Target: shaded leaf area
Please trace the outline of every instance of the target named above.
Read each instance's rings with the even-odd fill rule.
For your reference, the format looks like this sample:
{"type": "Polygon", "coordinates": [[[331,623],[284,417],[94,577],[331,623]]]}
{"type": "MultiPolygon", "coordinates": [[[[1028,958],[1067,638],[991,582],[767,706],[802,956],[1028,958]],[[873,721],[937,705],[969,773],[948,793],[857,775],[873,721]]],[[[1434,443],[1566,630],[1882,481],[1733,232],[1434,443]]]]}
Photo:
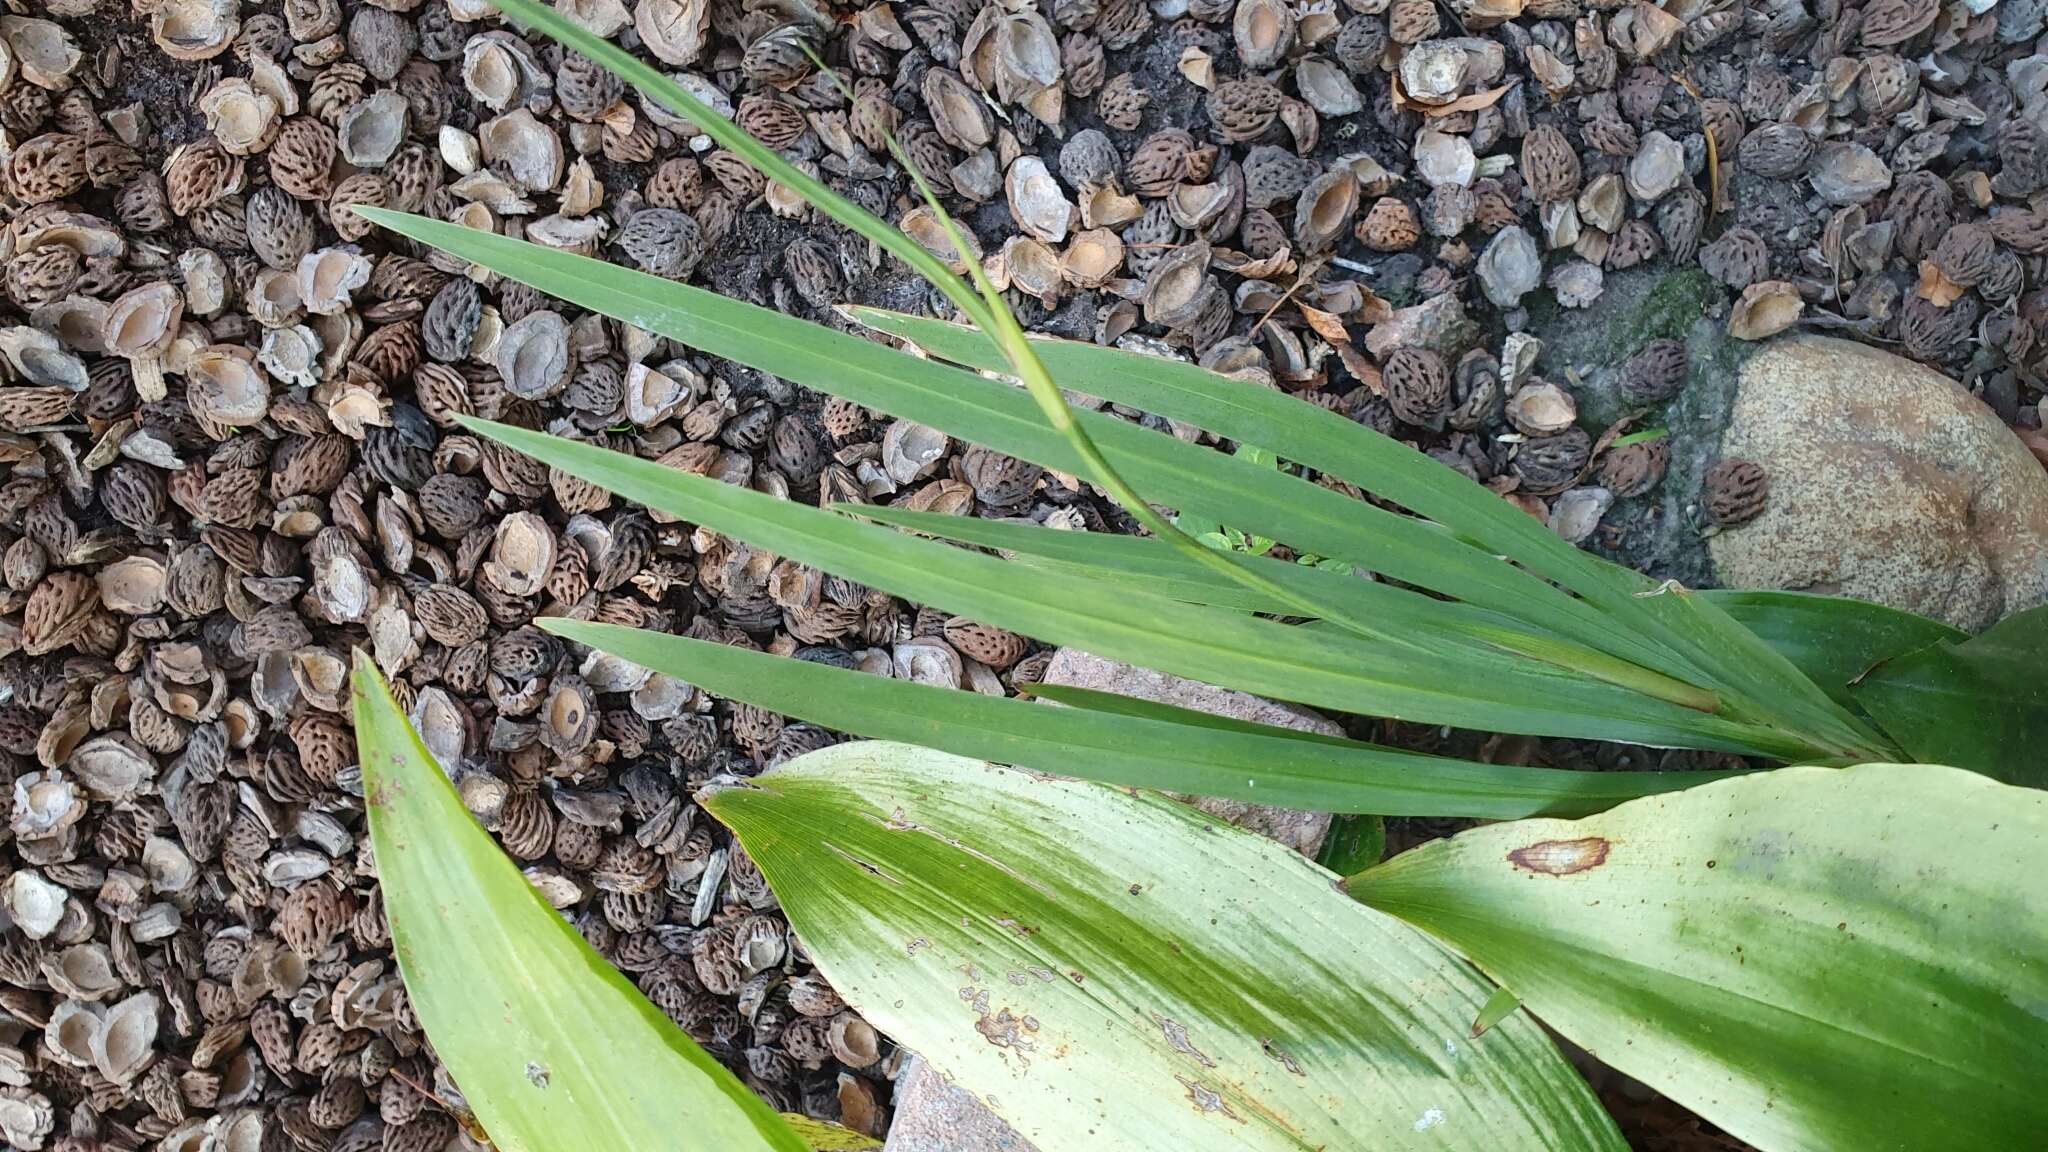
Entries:
{"type": "MultiPolygon", "coordinates": [[[[1844,704],[1856,703],[1851,685],[1882,661],[1935,644],[1967,640],[1969,634],[1927,617],[1852,598],[1783,591],[1749,590],[1705,590],[1696,593],[1723,608],[1730,616],[1777,649],[1833,697],[1844,704]]],[[[1969,767],[1969,763],[1953,760],[1937,760],[1969,767]]]]}
{"type": "Polygon", "coordinates": [[[1037,693],[1071,703],[1107,705],[1065,708],[924,685],[686,638],[598,623],[546,618],[543,628],[710,691],[817,724],[875,738],[919,743],[962,755],[1112,783],[1339,812],[1508,818],[1532,814],[1584,814],[1648,793],[1678,789],[1727,775],[1719,772],[1585,772],[1497,765],[1435,757],[1288,729],[1236,721],[1123,696],[1041,686],[1037,693]]]}
{"type": "Polygon", "coordinates": [[[1917,759],[1966,765],[2008,782],[2036,787],[2048,786],[2048,605],[2012,615],[1972,639],[1942,641],[1883,662],[1853,686],[1854,697],[1917,759]]]}
{"type": "Polygon", "coordinates": [[[352,687],[355,727],[384,908],[413,1011],[497,1148],[510,1152],[554,1152],[583,1148],[630,1150],[700,1148],[736,1152],[803,1152],[807,1145],[786,1122],[683,1033],[594,951],[542,897],[463,807],[448,779],[420,742],[370,661],[358,652],[352,687]]]}
{"type": "Polygon", "coordinates": [[[1318,864],[1340,876],[1356,872],[1379,862],[1386,849],[1386,831],[1383,817],[1376,815],[1340,815],[1333,820],[1318,855],[1318,864]]]}
{"type": "Polygon", "coordinates": [[[1024,1136],[1047,1150],[1463,1148],[1621,1149],[1622,1141],[1582,1081],[1527,1016],[1506,1019],[1475,1044],[1468,1033],[1493,989],[1427,936],[1345,899],[1326,872],[1275,844],[1159,796],[1032,774],[905,745],[869,743],[823,749],[701,800],[759,863],[815,961],[851,1005],[981,1098],[1024,1136]]]}
{"type": "Polygon", "coordinates": [[[1868,765],[1849,769],[1787,768],[1633,802],[1579,821],[1531,820],[1482,828],[1418,848],[1346,882],[1355,897],[1421,928],[1463,953],[1564,1036],[1759,1148],[1778,1150],[2025,1148],[2048,1132],[2048,1100],[2037,1089],[2048,1072],[2048,864],[2048,795],[1936,765],[1868,765]]]}

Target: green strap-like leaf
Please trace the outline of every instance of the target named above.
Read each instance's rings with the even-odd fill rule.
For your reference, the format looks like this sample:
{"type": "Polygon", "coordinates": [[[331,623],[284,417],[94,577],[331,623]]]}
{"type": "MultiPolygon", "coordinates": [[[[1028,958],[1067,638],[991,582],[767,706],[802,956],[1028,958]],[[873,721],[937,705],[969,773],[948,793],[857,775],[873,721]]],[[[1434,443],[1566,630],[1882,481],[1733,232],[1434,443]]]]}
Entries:
{"type": "Polygon", "coordinates": [[[1127,587],[1046,572],[869,524],[617,452],[528,430],[466,419],[466,425],[549,464],[656,509],[893,594],[1054,643],[1233,688],[1320,707],[1488,729],[1665,745],[1698,746],[1782,756],[1798,741],[1506,656],[1448,648],[1427,659],[1347,634],[1298,629],[1263,619],[1180,603],[1127,587]]]}
{"type": "Polygon", "coordinates": [[[985,1102],[1044,1152],[1305,1152],[1342,1149],[1614,1149],[1624,1145],[1582,1081],[1528,1017],[1509,1018],[1476,1043],[1467,1034],[1492,989],[1427,937],[1344,899],[1327,873],[1275,844],[1154,795],[1019,772],[903,745],[863,744],[826,748],[703,799],[761,867],[818,967],[853,1007],[985,1102]]]}
{"type": "MultiPolygon", "coordinates": [[[[1423,755],[1293,730],[1245,723],[1119,696],[1107,697],[1139,711],[1119,714],[1097,709],[1065,708],[930,686],[639,629],[543,617],[541,628],[727,697],[863,737],[921,743],[956,754],[1111,783],[1326,811],[1507,819],[1532,814],[1575,815],[1598,811],[1628,799],[1726,777],[1718,772],[1583,772],[1489,764],[1423,755]]],[[[1050,697],[1080,690],[1041,688],[1050,697]]]]}
{"type": "Polygon", "coordinates": [[[1962,764],[2008,782],[2039,787],[2048,786],[2048,605],[2012,615],[1971,640],[1939,643],[1890,659],[1853,685],[1853,696],[1915,757],[1926,761],[1962,764]]]}
{"type": "MultiPolygon", "coordinates": [[[[1087,571],[1107,578],[1143,581],[1147,589],[1193,603],[1288,615],[1291,603],[1256,592],[1190,560],[1158,539],[1098,532],[1065,531],[1034,523],[945,514],[890,507],[841,503],[832,510],[958,542],[999,550],[1020,557],[1054,562],[1069,572],[1087,571]]],[[[1521,629],[1517,620],[1462,603],[1435,599],[1407,589],[1356,576],[1248,555],[1244,559],[1275,581],[1313,591],[1314,596],[1338,602],[1355,611],[1391,621],[1417,637],[1438,637],[1448,631],[1461,635],[1474,626],[1521,629]]]]}
{"type": "Polygon", "coordinates": [[[837,511],[955,541],[998,549],[1066,573],[1113,581],[1135,580],[1156,594],[1193,603],[1279,614],[1295,614],[1302,603],[1326,605],[1346,614],[1330,625],[1359,633],[1359,620],[1371,623],[1361,634],[1407,646],[1432,659],[1452,648],[1477,649],[1487,653],[1512,652],[1670,702],[1713,712],[1718,701],[1712,694],[1677,683],[1513,617],[1342,572],[1254,556],[1237,558],[1274,588],[1295,594],[1293,600],[1253,590],[1155,538],[1057,530],[1043,525],[840,503],[837,511]]]}
{"type": "Polygon", "coordinates": [[[1481,1036],[1501,1020],[1520,1008],[1521,1000],[1505,987],[1496,987],[1491,997],[1479,1015],[1473,1022],[1470,1034],[1475,1039],[1481,1036]]]}
{"type": "Polygon", "coordinates": [[[805,1152],[806,1145],[779,1116],[685,1035],[606,962],[548,905],[463,807],[449,781],[419,741],[369,660],[358,653],[352,687],[355,729],[384,908],[413,1011],[497,1148],[510,1152],[702,1150],[721,1152],[805,1152]]]}
{"type": "Polygon", "coordinates": [[[569,49],[586,56],[673,113],[683,116],[765,176],[797,193],[829,217],[898,257],[949,297],[970,318],[985,324],[993,319],[976,295],[938,259],[901,231],[877,217],[770,148],[641,59],[589,31],[574,20],[534,0],[508,0],[496,6],[520,23],[539,29],[569,49]]]}
{"type": "MultiPolygon", "coordinates": [[[[596,260],[429,218],[358,206],[357,211],[380,225],[569,301],[702,350],[1059,471],[1076,474],[1084,465],[1064,438],[1048,426],[1028,396],[1013,387],[765,309],[596,260]]],[[[1076,417],[1129,481],[1145,490],[1172,494],[1183,510],[1228,523],[1251,524],[1296,546],[1518,618],[1540,616],[1546,627],[1589,647],[1656,669],[1671,662],[1662,650],[1611,624],[1596,608],[1430,524],[1352,500],[1288,474],[1096,413],[1080,412],[1076,417]]],[[[1450,483],[1455,474],[1440,469],[1439,482],[1450,483]]]]}
{"type": "MultiPolygon", "coordinates": [[[[1141,537],[1060,530],[1033,523],[952,515],[887,506],[836,504],[833,510],[955,541],[999,550],[1016,558],[1050,563],[1067,570],[1112,578],[1144,580],[1153,591],[1191,602],[1265,613],[1287,614],[1289,606],[1193,565],[1156,540],[1141,537]]],[[[1965,641],[1969,634],[1919,615],[1856,599],[1795,592],[1709,589],[1694,591],[1785,655],[1794,665],[1845,703],[1850,702],[1849,685],[1883,660],[1945,640],[1965,641]]],[[[1315,586],[1320,597],[1352,597],[1358,610],[1392,616],[1405,626],[1423,632],[1508,630],[1532,637],[1544,636],[1525,622],[1464,604],[1439,600],[1387,584],[1313,567],[1254,557],[1277,578],[1315,586]]]]}
{"type": "Polygon", "coordinates": [[[1533,820],[1486,827],[1416,849],[1347,881],[1355,897],[1424,929],[1465,954],[1567,1038],[1766,1152],[2035,1148],[2048,1127],[2048,891],[2048,796],[1955,769],[1928,765],[1870,765],[1851,769],[1787,768],[1639,801],[1578,821],[1533,820]]]}
{"type": "MultiPolygon", "coordinates": [[[[1433,459],[1353,421],[1273,390],[1246,385],[1189,363],[1073,341],[1037,337],[1031,342],[1049,369],[1068,389],[1185,422],[1344,479],[1424,516],[1577,592],[1612,616],[1616,627],[1641,632],[1679,661],[1644,665],[1724,692],[1741,688],[1764,713],[1794,717],[1816,734],[1840,742],[1842,750],[1887,751],[1883,739],[1829,698],[1780,655],[1730,621],[1713,605],[1673,591],[1652,596],[1657,585],[1646,577],[1585,553],[1476,484],[1462,483],[1433,459]]],[[[1006,371],[1006,359],[980,332],[946,322],[854,306],[847,314],[955,362],[993,371],[1006,371]]]]}
{"type": "Polygon", "coordinates": [[[1968,634],[1926,617],[1861,600],[1799,592],[1759,590],[1701,590],[1693,593],[1710,601],[1784,655],[1839,702],[1853,703],[1852,684],[1885,660],[1941,642],[1968,640],[1968,634]]]}

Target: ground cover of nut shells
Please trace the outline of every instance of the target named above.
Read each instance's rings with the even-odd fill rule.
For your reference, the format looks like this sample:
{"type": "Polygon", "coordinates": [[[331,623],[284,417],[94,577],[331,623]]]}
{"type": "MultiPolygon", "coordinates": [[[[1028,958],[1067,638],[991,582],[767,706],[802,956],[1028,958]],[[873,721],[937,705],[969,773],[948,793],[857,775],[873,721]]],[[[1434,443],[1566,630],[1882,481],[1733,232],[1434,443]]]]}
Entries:
{"type": "MultiPolygon", "coordinates": [[[[545,428],[805,501],[874,501],[1113,532],[1128,522],[1086,485],[616,326],[375,232],[346,207],[387,204],[596,255],[844,327],[830,306],[847,299],[945,313],[908,273],[584,60],[508,29],[482,0],[10,0],[0,26],[6,265],[0,311],[0,742],[13,795],[0,878],[0,1135],[15,1148],[430,1152],[466,1140],[391,962],[343,707],[349,650],[371,650],[474,810],[553,902],[660,1006],[778,1106],[881,1132],[897,1055],[814,974],[752,863],[689,800],[715,774],[750,774],[836,737],[569,649],[530,624],[559,613],[657,628],[979,692],[1033,680],[1049,655],[1022,638],[932,612],[642,511],[459,431],[460,412],[545,428]]],[[[1963,379],[2024,435],[2039,435],[2038,285],[2048,234],[2043,0],[1668,0],[1157,0],[959,0],[822,8],[809,0],[559,0],[583,23],[650,58],[853,199],[929,238],[932,224],[883,146],[890,131],[975,234],[1022,317],[1035,328],[1190,358],[1329,407],[1418,446],[1537,513],[1653,490],[1665,466],[1656,442],[1611,445],[1578,427],[1568,366],[1524,362],[1532,307],[1565,326],[1626,268],[1704,269],[1732,334],[1753,339],[1798,325],[1870,340],[1963,379]]],[[[1630,401],[1654,408],[1685,384],[1685,349],[1668,341],[1623,350],[1630,401]]],[[[1642,1148],[1736,1147],[1670,1107],[1615,1098],[1642,1148]]],[[[1753,516],[1769,488],[1754,466],[1724,461],[1699,499],[1707,519],[1753,516]]],[[[1377,739],[1493,755],[1499,742],[1354,722],[1377,739]]],[[[1557,741],[1519,755],[1598,765],[1620,753],[1557,741]]]]}

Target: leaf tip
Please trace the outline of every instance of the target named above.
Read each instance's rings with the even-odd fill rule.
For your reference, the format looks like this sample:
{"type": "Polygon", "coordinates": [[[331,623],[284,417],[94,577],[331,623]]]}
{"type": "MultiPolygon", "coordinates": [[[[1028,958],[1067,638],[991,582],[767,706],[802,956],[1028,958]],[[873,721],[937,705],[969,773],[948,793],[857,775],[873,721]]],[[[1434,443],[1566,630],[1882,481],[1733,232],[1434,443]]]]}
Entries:
{"type": "Polygon", "coordinates": [[[590,622],[564,617],[539,617],[534,622],[541,630],[551,634],[575,639],[590,622]]]}
{"type": "Polygon", "coordinates": [[[381,673],[368,653],[358,646],[352,650],[351,693],[355,705],[359,707],[371,706],[380,692],[388,696],[388,688],[384,683],[381,673]]]}

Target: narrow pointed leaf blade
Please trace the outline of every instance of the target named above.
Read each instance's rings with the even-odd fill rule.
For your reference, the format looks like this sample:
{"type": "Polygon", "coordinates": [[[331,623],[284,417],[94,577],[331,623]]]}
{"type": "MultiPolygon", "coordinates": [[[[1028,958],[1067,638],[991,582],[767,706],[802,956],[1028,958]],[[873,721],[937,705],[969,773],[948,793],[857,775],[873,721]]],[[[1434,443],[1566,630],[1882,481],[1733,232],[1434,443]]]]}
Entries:
{"type": "Polygon", "coordinates": [[[975,297],[948,271],[944,263],[911,240],[905,233],[854,203],[803,167],[799,167],[683,88],[677,81],[611,41],[596,35],[573,18],[534,0],[508,0],[498,7],[518,24],[536,28],[571,50],[589,58],[669,111],[684,117],[765,176],[794,191],[826,215],[898,257],[955,300],[969,317],[981,315],[975,297]]]}
{"type": "Polygon", "coordinates": [[[1917,759],[1962,765],[2009,782],[2040,788],[2048,782],[2048,640],[2048,605],[2015,614],[1966,641],[1940,643],[1887,660],[1853,686],[1854,697],[1917,759]]]}
{"type": "MultiPolygon", "coordinates": [[[[1286,615],[1293,614],[1294,605],[1279,597],[1260,593],[1198,563],[1157,538],[1054,529],[1038,524],[884,507],[841,504],[833,510],[948,540],[998,550],[1024,560],[1054,565],[1064,571],[1142,582],[1142,587],[1189,602],[1286,615]]],[[[1427,638],[1427,644],[1472,643],[1467,634],[1480,626],[1521,633],[1527,630],[1514,618],[1381,582],[1266,557],[1246,556],[1241,560],[1274,582],[1374,622],[1390,638],[1427,638]]]]}
{"type": "Polygon", "coordinates": [[[1520,999],[1505,987],[1496,987],[1492,995],[1472,1025],[1470,1034],[1475,1040],[1521,1006],[1520,999]]]}
{"type": "Polygon", "coordinates": [[[1037,683],[1020,686],[1020,692],[1027,696],[1071,707],[1131,718],[1166,721],[1188,728],[1269,735],[1278,738],[1345,748],[1364,748],[1373,746],[1343,736],[1276,726],[1203,711],[1132,695],[1064,684],[1037,683]]]}
{"type": "Polygon", "coordinates": [[[984,1101],[1044,1152],[1272,1152],[1323,1149],[1617,1149],[1623,1145],[1589,1090],[1529,1019],[1509,1020],[1476,1045],[1466,1037],[1491,988],[1428,937],[1345,900],[1324,871],[1273,843],[1158,796],[1024,773],[900,744],[857,744],[825,749],[703,799],[759,864],[819,968],[861,1013],[984,1101]]]}
{"type": "MultiPolygon", "coordinates": [[[[1714,604],[1683,595],[1646,595],[1658,586],[1650,578],[1580,551],[1480,486],[1458,481],[1443,465],[1389,437],[1275,390],[1255,388],[1190,363],[1077,341],[1036,337],[1031,345],[1065,388],[1188,423],[1339,477],[1414,511],[1579,593],[1629,633],[1639,632],[1669,655],[1659,670],[1720,689],[1754,689],[1753,698],[1815,736],[1840,741],[1844,749],[1884,750],[1885,744],[1777,653],[1728,619],[1714,604]]],[[[958,325],[866,307],[848,307],[847,315],[958,363],[995,371],[1006,370],[1000,354],[981,332],[958,325]]]]}
{"type": "Polygon", "coordinates": [[[1495,653],[1449,647],[1418,660],[1410,649],[1367,643],[1354,635],[1306,631],[1263,619],[1175,602],[1128,587],[1036,569],[873,525],[636,457],[527,429],[464,418],[465,426],[551,465],[648,506],[776,553],[905,598],[1052,643],[1078,646],[1104,656],[1229,687],[1320,707],[1456,725],[1671,746],[1699,746],[1766,755],[1794,752],[1800,745],[1787,737],[1568,675],[1555,667],[1495,653]]]}
{"type": "MultiPolygon", "coordinates": [[[[1080,474],[1085,464],[1021,390],[780,313],[582,256],[426,217],[361,206],[356,211],[377,224],[569,301],[699,349],[1059,471],[1080,474]]],[[[1186,509],[1228,524],[1253,524],[1301,549],[1342,559],[1401,581],[1512,615],[1541,618],[1545,628],[1645,666],[1664,668],[1661,650],[1614,626],[1596,608],[1436,527],[1338,494],[1292,476],[1097,413],[1082,411],[1076,417],[1129,481],[1144,490],[1168,493],[1186,509]]]]}
{"type": "Polygon", "coordinates": [[[419,741],[367,658],[358,657],[352,688],[356,733],[377,865],[394,947],[414,1012],[497,1148],[507,1152],[554,1152],[574,1148],[805,1152],[806,1145],[780,1117],[685,1035],[593,950],[540,896],[463,807],[450,782],[419,741]]]}
{"type": "Polygon", "coordinates": [[[1766,1152],[2036,1147],[2048,1123],[2048,918],[2048,796],[1952,768],[1927,765],[1868,765],[1844,770],[1798,766],[1627,804],[1581,821],[1534,820],[1486,827],[1416,849],[1347,881],[1354,896],[1429,932],[1465,954],[1564,1036],[1766,1152]]]}
{"type": "Polygon", "coordinates": [[[1064,708],[920,684],[686,638],[607,624],[544,617],[542,628],[723,696],[823,726],[875,739],[913,742],[966,756],[1111,783],[1326,811],[1505,819],[1534,814],[1579,816],[1629,799],[1722,778],[1719,772],[1586,772],[1492,764],[1437,757],[1286,729],[1246,724],[1142,701],[1143,713],[1125,716],[1097,709],[1064,708]]]}

